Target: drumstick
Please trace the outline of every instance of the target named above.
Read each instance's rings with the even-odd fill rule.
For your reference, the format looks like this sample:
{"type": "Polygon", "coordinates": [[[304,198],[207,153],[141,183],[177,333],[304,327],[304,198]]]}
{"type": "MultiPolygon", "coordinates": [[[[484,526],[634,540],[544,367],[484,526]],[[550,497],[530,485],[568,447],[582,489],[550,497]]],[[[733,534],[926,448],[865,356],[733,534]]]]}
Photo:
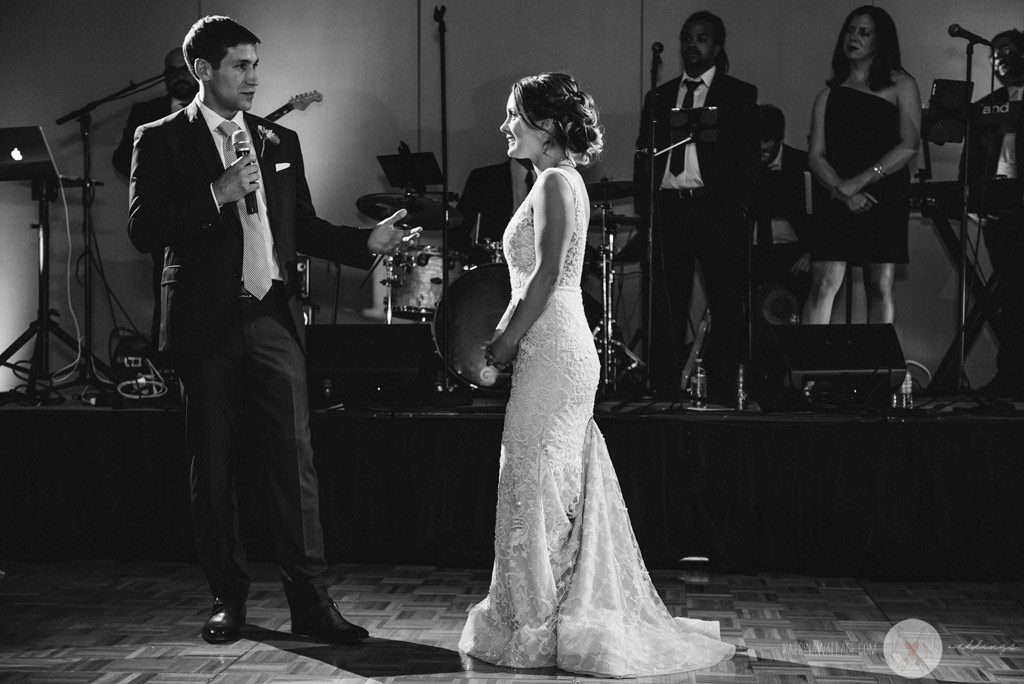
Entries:
{"type": "Polygon", "coordinates": [[[383,254],[378,254],[375,260],[372,265],[368,270],[366,274],[357,289],[361,289],[366,283],[370,276],[381,262],[385,255],[383,254]]]}

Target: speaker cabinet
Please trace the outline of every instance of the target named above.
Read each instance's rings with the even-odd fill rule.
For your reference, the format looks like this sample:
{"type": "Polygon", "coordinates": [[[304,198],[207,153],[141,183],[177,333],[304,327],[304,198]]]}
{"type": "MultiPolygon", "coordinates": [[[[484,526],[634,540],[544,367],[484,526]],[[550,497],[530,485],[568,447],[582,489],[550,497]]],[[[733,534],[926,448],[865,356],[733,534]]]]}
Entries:
{"type": "Polygon", "coordinates": [[[778,390],[794,391],[808,396],[817,389],[827,388],[831,393],[851,400],[888,401],[892,390],[902,382],[906,369],[906,362],[894,327],[890,324],[856,324],[852,325],[768,325],[762,329],[754,357],[760,383],[760,395],[770,403],[786,394],[778,390]]]}
{"type": "Polygon", "coordinates": [[[306,328],[307,368],[312,405],[320,407],[337,403],[382,400],[401,403],[415,403],[423,399],[432,387],[439,364],[436,360],[430,324],[347,324],[343,325],[314,325],[306,328]]]}

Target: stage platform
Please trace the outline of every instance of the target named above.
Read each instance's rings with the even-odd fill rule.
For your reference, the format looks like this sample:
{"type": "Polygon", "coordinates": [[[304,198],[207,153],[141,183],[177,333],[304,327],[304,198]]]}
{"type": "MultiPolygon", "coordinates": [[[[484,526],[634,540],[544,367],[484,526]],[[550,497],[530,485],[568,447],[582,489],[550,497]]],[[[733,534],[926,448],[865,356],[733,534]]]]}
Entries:
{"type": "MultiPolygon", "coordinates": [[[[650,568],[673,568],[686,556],[707,556],[713,571],[727,573],[783,572],[889,580],[1019,580],[1024,569],[1024,510],[1018,499],[1024,486],[1024,413],[979,414],[947,401],[942,411],[777,413],[687,411],[667,404],[604,402],[596,419],[605,434],[642,551],[650,568]]],[[[90,407],[69,401],[59,407],[2,407],[0,416],[0,558],[29,561],[96,559],[191,561],[192,545],[187,489],[188,463],[180,409],[90,407]]],[[[332,563],[427,565],[487,569],[490,565],[503,406],[492,398],[454,409],[377,407],[315,412],[312,420],[328,560],[332,563]]],[[[238,483],[244,535],[252,560],[272,560],[254,461],[238,483]]]]}

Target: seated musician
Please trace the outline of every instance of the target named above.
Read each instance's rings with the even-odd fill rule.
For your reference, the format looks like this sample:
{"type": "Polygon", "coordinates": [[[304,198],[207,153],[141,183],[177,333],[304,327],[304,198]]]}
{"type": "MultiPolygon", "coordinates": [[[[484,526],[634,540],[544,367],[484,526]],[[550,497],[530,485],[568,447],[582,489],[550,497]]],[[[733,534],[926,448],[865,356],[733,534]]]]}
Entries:
{"type": "Polygon", "coordinates": [[[972,195],[985,197],[985,205],[979,208],[983,234],[993,269],[995,305],[1001,314],[995,328],[999,344],[996,362],[996,375],[980,390],[985,394],[1001,398],[1024,398],[1024,269],[1020,266],[1024,261],[1024,208],[1021,204],[1021,184],[1019,180],[1009,193],[997,192],[999,179],[1020,179],[1017,164],[1024,136],[1017,136],[1016,131],[1021,125],[1021,101],[1024,90],[1024,32],[1013,29],[998,33],[991,41],[991,66],[1000,87],[974,103],[970,143],[961,162],[961,173],[972,185],[972,195]]]}
{"type": "Polygon", "coordinates": [[[781,110],[769,103],[757,106],[757,118],[761,144],[760,161],[760,178],[754,213],[755,224],[751,260],[752,291],[756,293],[760,289],[779,284],[795,296],[801,311],[808,293],[810,258],[805,244],[810,223],[806,198],[808,163],[808,153],[785,144],[785,117],[781,110]]]}
{"type": "Polygon", "coordinates": [[[471,171],[456,207],[462,216],[462,226],[451,233],[452,242],[451,249],[469,255],[470,264],[478,265],[496,260],[496,252],[481,247],[487,240],[500,246],[504,231],[513,214],[526,197],[536,177],[530,161],[506,159],[503,163],[476,168],[471,171]]]}

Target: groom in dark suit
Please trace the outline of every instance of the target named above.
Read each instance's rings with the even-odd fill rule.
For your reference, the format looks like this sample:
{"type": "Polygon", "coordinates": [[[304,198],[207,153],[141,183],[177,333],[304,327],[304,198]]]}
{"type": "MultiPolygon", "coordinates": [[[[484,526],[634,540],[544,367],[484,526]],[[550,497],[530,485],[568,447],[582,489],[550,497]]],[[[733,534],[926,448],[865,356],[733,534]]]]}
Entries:
{"type": "Polygon", "coordinates": [[[298,299],[297,251],[359,266],[370,265],[370,254],[399,250],[407,236],[392,225],[405,215],[402,210],[369,231],[333,225],[315,216],[298,140],[292,131],[245,113],[251,108],[257,85],[258,37],[225,16],[207,16],[195,23],[184,39],[184,58],[199,87],[198,97],[181,111],[137,129],[130,185],[129,233],[135,247],[144,252],[167,248],[162,278],[161,350],[169,354],[183,383],[187,442],[191,455],[191,499],[198,558],[213,594],[213,609],[201,632],[209,643],[237,640],[243,622],[250,577],[239,537],[234,484],[235,467],[261,467],[268,482],[273,538],[295,634],[333,642],[352,642],[367,637],[367,631],[343,619],[324,586],[325,563],[310,435],[305,372],[304,332],[298,299]],[[260,430],[255,453],[237,453],[238,433],[243,404],[260,430]],[[237,158],[231,140],[235,130],[251,141],[252,153],[237,158]]]}
{"type": "Polygon", "coordinates": [[[717,107],[716,139],[685,144],[654,158],[656,222],[653,228],[653,311],[650,371],[653,387],[671,394],[679,391],[683,365],[695,259],[700,260],[712,323],[703,351],[708,373],[710,399],[725,404],[734,396],[737,366],[749,356],[747,312],[749,217],[757,181],[759,145],[756,121],[756,87],[727,75],[729,65],[725,49],[725,25],[717,15],[701,10],[686,19],[680,33],[680,49],[685,73],[647,93],[641,121],[634,171],[635,203],[640,216],[645,216],[651,200],[649,158],[651,107],[656,107],[655,149],[663,150],[674,142],[669,123],[671,108],[717,107]]]}

